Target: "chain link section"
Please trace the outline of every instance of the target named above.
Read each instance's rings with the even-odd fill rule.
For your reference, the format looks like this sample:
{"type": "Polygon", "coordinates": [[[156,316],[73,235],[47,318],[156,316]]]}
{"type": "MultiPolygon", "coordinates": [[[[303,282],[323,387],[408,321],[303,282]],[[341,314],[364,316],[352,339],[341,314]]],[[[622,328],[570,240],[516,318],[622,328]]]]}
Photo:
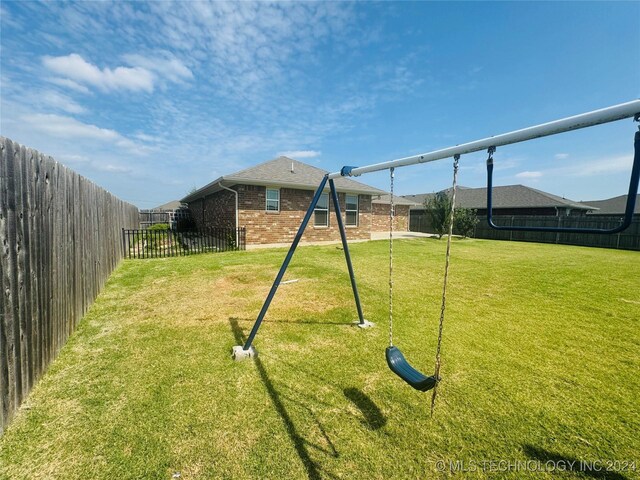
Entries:
{"type": "Polygon", "coordinates": [[[394,209],[394,166],[390,170],[390,199],[389,222],[389,346],[393,347],[393,230],[393,221],[395,212],[394,209]]]}
{"type": "Polygon", "coordinates": [[[431,401],[431,415],[433,415],[437,393],[437,389],[439,382],[439,375],[441,364],[441,346],[444,320],[445,316],[446,302],[446,290],[447,286],[450,257],[450,250],[453,227],[455,211],[455,202],[457,183],[458,166],[460,155],[456,154],[454,157],[453,168],[453,174],[452,195],[450,215],[449,230],[447,241],[445,260],[445,269],[443,283],[441,310],[439,324],[439,330],[437,342],[435,365],[435,371],[434,375],[436,382],[433,389],[431,401]]]}

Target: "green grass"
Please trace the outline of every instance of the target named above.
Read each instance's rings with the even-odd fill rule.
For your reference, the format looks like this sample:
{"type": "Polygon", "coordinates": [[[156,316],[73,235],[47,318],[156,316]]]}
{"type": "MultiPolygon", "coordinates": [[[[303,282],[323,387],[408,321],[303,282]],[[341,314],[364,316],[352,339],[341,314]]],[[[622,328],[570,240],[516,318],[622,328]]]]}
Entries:
{"type": "MultiPolygon", "coordinates": [[[[436,478],[452,476],[448,463],[459,461],[476,473],[459,473],[458,478],[640,478],[640,298],[638,253],[553,245],[466,240],[454,242],[444,335],[442,376],[435,416],[429,414],[430,394],[416,393],[386,368],[388,245],[384,242],[358,243],[351,247],[366,318],[378,324],[371,330],[354,328],[355,310],[341,250],[333,246],[300,248],[285,278],[300,281],[282,286],[254,343],[261,354],[256,362],[233,363],[229,351],[247,335],[285,253],[283,249],[125,262],[113,274],[101,295],[35,389],[0,442],[0,479],[167,479],[179,471],[182,478],[436,478]],[[635,461],[637,471],[597,471],[539,472],[522,471],[546,461],[586,462],[635,461]]],[[[445,240],[403,240],[395,243],[394,339],[414,365],[427,373],[433,370],[440,302],[445,240]]]]}

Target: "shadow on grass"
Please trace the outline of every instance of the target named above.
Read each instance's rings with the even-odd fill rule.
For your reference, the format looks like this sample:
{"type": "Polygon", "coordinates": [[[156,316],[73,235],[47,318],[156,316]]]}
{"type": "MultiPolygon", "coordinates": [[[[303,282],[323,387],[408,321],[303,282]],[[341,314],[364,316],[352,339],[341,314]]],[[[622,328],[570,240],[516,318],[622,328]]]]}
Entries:
{"type": "Polygon", "coordinates": [[[627,480],[628,477],[618,472],[609,470],[605,461],[591,462],[563,455],[540,448],[526,443],[523,447],[524,453],[532,459],[537,460],[545,464],[548,462],[559,471],[561,467],[567,472],[573,472],[579,475],[597,479],[618,480],[627,480]]]}
{"type": "MultiPolygon", "coordinates": [[[[336,326],[351,327],[355,326],[354,322],[353,320],[343,321],[331,321],[315,320],[309,319],[302,317],[298,319],[289,320],[289,319],[274,317],[276,318],[269,318],[269,323],[276,324],[295,324],[317,326],[325,327],[330,326],[336,326]]],[[[241,321],[254,322],[256,318],[240,318],[238,317],[234,320],[241,321]]]]}
{"type": "Polygon", "coordinates": [[[360,411],[365,419],[360,421],[371,430],[376,430],[382,428],[386,423],[386,419],[379,408],[377,406],[367,395],[360,390],[355,388],[347,388],[343,390],[343,392],[346,398],[352,402],[360,411]]]}
{"type": "MultiPolygon", "coordinates": [[[[307,448],[308,445],[326,453],[330,453],[315,444],[308,443],[298,432],[295,425],[282,401],[279,393],[275,388],[263,364],[257,355],[253,360],[261,380],[267,391],[277,412],[281,418],[292,443],[306,470],[309,480],[321,479],[320,468],[312,459],[307,448]]],[[[243,345],[246,339],[238,322],[238,318],[229,318],[229,322],[237,345],[243,345]]],[[[324,429],[321,424],[314,415],[310,412],[324,437],[328,442],[332,450],[331,454],[337,458],[338,454],[324,429]]],[[[334,477],[325,471],[326,476],[334,477]]],[[[309,411],[308,407],[304,407],[309,411]]]]}

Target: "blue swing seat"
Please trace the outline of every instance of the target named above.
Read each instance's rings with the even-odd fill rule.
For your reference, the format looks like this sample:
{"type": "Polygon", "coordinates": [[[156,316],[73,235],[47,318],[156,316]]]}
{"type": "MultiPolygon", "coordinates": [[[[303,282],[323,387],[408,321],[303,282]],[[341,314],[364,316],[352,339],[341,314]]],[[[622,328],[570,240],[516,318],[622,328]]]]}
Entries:
{"type": "Polygon", "coordinates": [[[409,364],[402,353],[397,347],[393,346],[394,347],[387,347],[385,352],[387,364],[392,371],[408,384],[417,390],[425,392],[433,388],[437,382],[435,376],[426,376],[415,369],[409,364]]]}

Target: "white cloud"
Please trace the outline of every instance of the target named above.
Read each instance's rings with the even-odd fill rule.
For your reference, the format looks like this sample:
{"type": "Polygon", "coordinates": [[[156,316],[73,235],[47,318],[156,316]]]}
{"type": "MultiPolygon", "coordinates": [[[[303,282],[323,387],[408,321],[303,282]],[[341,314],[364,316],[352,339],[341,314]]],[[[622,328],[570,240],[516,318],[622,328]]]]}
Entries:
{"type": "Polygon", "coordinates": [[[547,169],[543,171],[527,171],[521,172],[515,175],[516,178],[537,179],[543,176],[547,178],[568,177],[579,177],[600,176],[615,175],[621,173],[630,173],[633,161],[633,156],[630,154],[626,155],[614,156],[611,157],[579,162],[574,160],[572,164],[560,167],[547,169]]]}
{"type": "Polygon", "coordinates": [[[33,130],[43,133],[58,140],[63,139],[71,139],[77,142],[84,143],[85,147],[89,149],[90,142],[99,142],[106,145],[111,145],[127,151],[136,155],[143,156],[147,155],[154,149],[137,143],[114,130],[102,128],[92,124],[87,124],[70,117],[53,114],[31,113],[20,116],[20,121],[27,125],[33,130]]]}
{"type": "Polygon", "coordinates": [[[87,156],[83,155],[73,154],[60,154],[55,158],[64,164],[71,164],[75,165],[80,164],[85,164],[90,162],[90,160],[87,156]]]}
{"type": "Polygon", "coordinates": [[[567,153],[558,153],[554,155],[555,158],[559,160],[563,160],[568,158],[569,156],[569,154],[567,153]]]}
{"type": "Polygon", "coordinates": [[[77,91],[83,93],[90,93],[90,91],[87,87],[67,78],[50,77],[46,80],[54,84],[77,91]]]}
{"type": "Polygon", "coordinates": [[[51,90],[39,93],[39,97],[43,103],[56,109],[62,110],[68,113],[77,114],[81,114],[86,112],[86,109],[67,96],[51,90]]]}
{"type": "Polygon", "coordinates": [[[518,173],[514,176],[517,178],[526,179],[537,179],[542,177],[543,176],[543,172],[537,171],[524,171],[522,172],[518,173]]]}
{"type": "Polygon", "coordinates": [[[20,119],[31,125],[31,127],[45,133],[58,137],[90,139],[105,141],[115,141],[122,138],[120,134],[113,130],[101,128],[94,125],[86,124],[72,118],[53,114],[44,114],[37,113],[24,115],[20,119]]]}
{"type": "Polygon", "coordinates": [[[144,142],[155,143],[156,143],[162,140],[158,137],[157,137],[143,133],[137,133],[132,136],[144,142]]]}
{"type": "Polygon", "coordinates": [[[620,156],[599,159],[594,161],[590,161],[573,167],[570,173],[575,176],[591,176],[624,172],[628,172],[630,173],[633,161],[633,156],[629,154],[620,156]]]}
{"type": "Polygon", "coordinates": [[[296,159],[314,158],[321,155],[321,151],[305,150],[299,150],[295,151],[291,151],[281,152],[277,155],[284,156],[296,159]]]}
{"type": "Polygon", "coordinates": [[[85,60],[79,55],[74,53],[66,56],[55,57],[47,56],[43,57],[43,65],[51,71],[65,78],[77,83],[92,85],[104,91],[123,89],[127,90],[152,92],[154,87],[154,75],[148,70],[141,67],[117,67],[113,70],[109,68],[101,69],[85,60]]]}
{"type": "Polygon", "coordinates": [[[126,62],[135,67],[140,67],[150,71],[154,72],[161,77],[173,82],[178,82],[193,79],[193,74],[189,68],[181,61],[173,57],[169,56],[166,58],[157,58],[147,57],[137,54],[128,54],[123,57],[126,62]]]}
{"type": "Polygon", "coordinates": [[[134,172],[132,168],[120,165],[110,164],[103,164],[98,162],[94,162],[93,167],[97,170],[106,172],[111,173],[116,173],[121,174],[134,172]]]}

